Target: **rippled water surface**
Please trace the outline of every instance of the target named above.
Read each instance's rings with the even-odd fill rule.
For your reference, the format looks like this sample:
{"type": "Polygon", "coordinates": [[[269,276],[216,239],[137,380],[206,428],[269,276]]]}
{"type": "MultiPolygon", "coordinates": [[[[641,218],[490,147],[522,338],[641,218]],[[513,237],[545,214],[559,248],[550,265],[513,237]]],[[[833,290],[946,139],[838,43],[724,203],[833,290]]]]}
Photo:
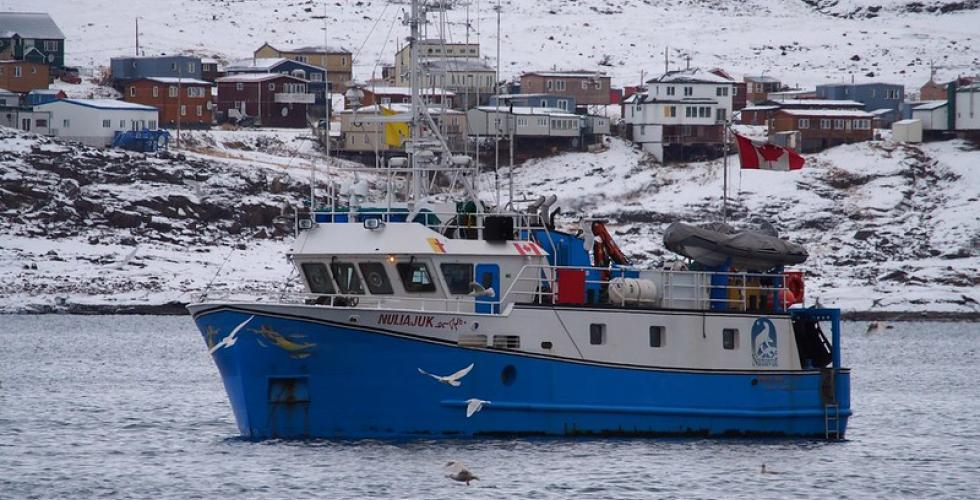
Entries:
{"type": "Polygon", "coordinates": [[[847,441],[832,443],[791,440],[627,439],[597,440],[524,439],[467,441],[355,442],[247,442],[236,438],[237,431],[216,370],[189,317],[144,317],[0,316],[0,498],[309,498],[508,498],[980,498],[980,326],[963,323],[893,323],[894,328],[868,335],[864,323],[845,324],[844,362],[852,368],[852,417],[847,441]],[[482,479],[467,487],[444,478],[441,466],[448,460],[462,460],[482,479]],[[780,474],[760,474],[762,462],[780,474]]]}

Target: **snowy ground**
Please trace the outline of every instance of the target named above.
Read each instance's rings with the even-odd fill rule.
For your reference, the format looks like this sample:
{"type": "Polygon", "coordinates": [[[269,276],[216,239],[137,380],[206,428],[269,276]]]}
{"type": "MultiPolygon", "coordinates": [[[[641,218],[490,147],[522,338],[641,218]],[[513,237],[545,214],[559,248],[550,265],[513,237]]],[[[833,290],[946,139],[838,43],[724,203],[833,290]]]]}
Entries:
{"type": "MultiPolygon", "coordinates": [[[[917,88],[929,78],[930,62],[938,67],[940,78],[980,73],[980,12],[977,0],[744,0],[626,0],[613,2],[606,0],[503,0],[500,66],[504,77],[549,68],[604,70],[612,75],[616,86],[635,84],[663,70],[665,49],[670,54],[672,66],[680,67],[690,55],[692,66],[725,67],[736,75],[765,73],[790,84],[808,85],[847,80],[886,80],[917,88]],[[940,10],[967,9],[946,13],[940,10]]],[[[147,55],[186,51],[227,61],[248,57],[264,42],[285,46],[322,44],[324,3],[313,0],[287,3],[276,0],[175,0],[170,2],[95,0],[6,0],[3,10],[50,11],[66,34],[68,63],[85,66],[107,66],[109,57],[135,53],[134,20],[140,17],[140,45],[147,55]]],[[[332,0],[327,3],[327,31],[332,44],[345,46],[355,54],[355,77],[362,80],[380,75],[379,63],[392,63],[394,52],[408,33],[399,21],[405,6],[382,0],[332,0]]],[[[470,41],[480,40],[483,55],[496,59],[495,17],[492,0],[469,1],[470,41]]],[[[459,7],[448,15],[447,40],[466,41],[467,8],[459,7]]],[[[429,26],[429,37],[439,35],[435,24],[429,26]]]]}

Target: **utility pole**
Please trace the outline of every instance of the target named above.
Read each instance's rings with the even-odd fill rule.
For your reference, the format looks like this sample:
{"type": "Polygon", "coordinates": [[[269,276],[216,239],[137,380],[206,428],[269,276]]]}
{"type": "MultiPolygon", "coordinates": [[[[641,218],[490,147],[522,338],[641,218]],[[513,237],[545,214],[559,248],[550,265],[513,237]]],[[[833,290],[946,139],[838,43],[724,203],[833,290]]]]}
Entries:
{"type": "Polygon", "coordinates": [[[178,69],[177,88],[177,127],[176,144],[179,149],[180,146],[181,128],[181,124],[183,116],[182,99],[182,71],[183,63],[178,56],[177,71],[178,69]]]}
{"type": "Polygon", "coordinates": [[[139,19],[138,15],[135,19],[135,44],[136,54],[137,58],[140,54],[139,41],[139,19]]]}

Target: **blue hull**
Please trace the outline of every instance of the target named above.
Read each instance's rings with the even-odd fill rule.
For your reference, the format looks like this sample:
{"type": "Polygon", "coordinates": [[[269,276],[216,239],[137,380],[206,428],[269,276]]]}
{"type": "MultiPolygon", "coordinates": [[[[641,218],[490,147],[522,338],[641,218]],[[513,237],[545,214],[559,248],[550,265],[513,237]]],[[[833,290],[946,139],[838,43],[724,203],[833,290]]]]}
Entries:
{"type": "MultiPolygon", "coordinates": [[[[824,437],[826,422],[821,393],[824,381],[820,371],[782,372],[707,371],[637,368],[534,356],[501,350],[463,348],[450,343],[291,317],[283,317],[229,308],[218,308],[197,313],[195,320],[210,348],[239,328],[235,344],[217,348],[212,355],[220,372],[241,434],[248,438],[358,438],[455,437],[487,435],[775,435],[824,437]],[[438,374],[450,374],[471,363],[475,366],[458,387],[447,386],[419,373],[419,368],[438,374]],[[465,417],[466,399],[477,398],[492,402],[470,418],[465,417]]],[[[850,411],[848,370],[840,370],[834,390],[840,405],[840,436],[844,431],[850,411]]]]}

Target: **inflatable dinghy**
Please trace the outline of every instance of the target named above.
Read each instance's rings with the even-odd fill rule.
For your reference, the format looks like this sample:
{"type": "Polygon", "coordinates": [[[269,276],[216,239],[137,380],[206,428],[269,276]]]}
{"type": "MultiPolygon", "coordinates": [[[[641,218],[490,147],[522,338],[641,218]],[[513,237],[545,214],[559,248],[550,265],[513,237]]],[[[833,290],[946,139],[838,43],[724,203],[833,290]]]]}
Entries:
{"type": "Polygon", "coordinates": [[[752,271],[765,271],[781,266],[801,264],[809,257],[805,247],[780,239],[770,225],[761,231],[742,230],[737,231],[727,224],[715,223],[702,227],[676,222],[668,227],[664,234],[664,245],[671,251],[692,259],[702,265],[712,267],[729,264],[741,270],[752,271]]]}

